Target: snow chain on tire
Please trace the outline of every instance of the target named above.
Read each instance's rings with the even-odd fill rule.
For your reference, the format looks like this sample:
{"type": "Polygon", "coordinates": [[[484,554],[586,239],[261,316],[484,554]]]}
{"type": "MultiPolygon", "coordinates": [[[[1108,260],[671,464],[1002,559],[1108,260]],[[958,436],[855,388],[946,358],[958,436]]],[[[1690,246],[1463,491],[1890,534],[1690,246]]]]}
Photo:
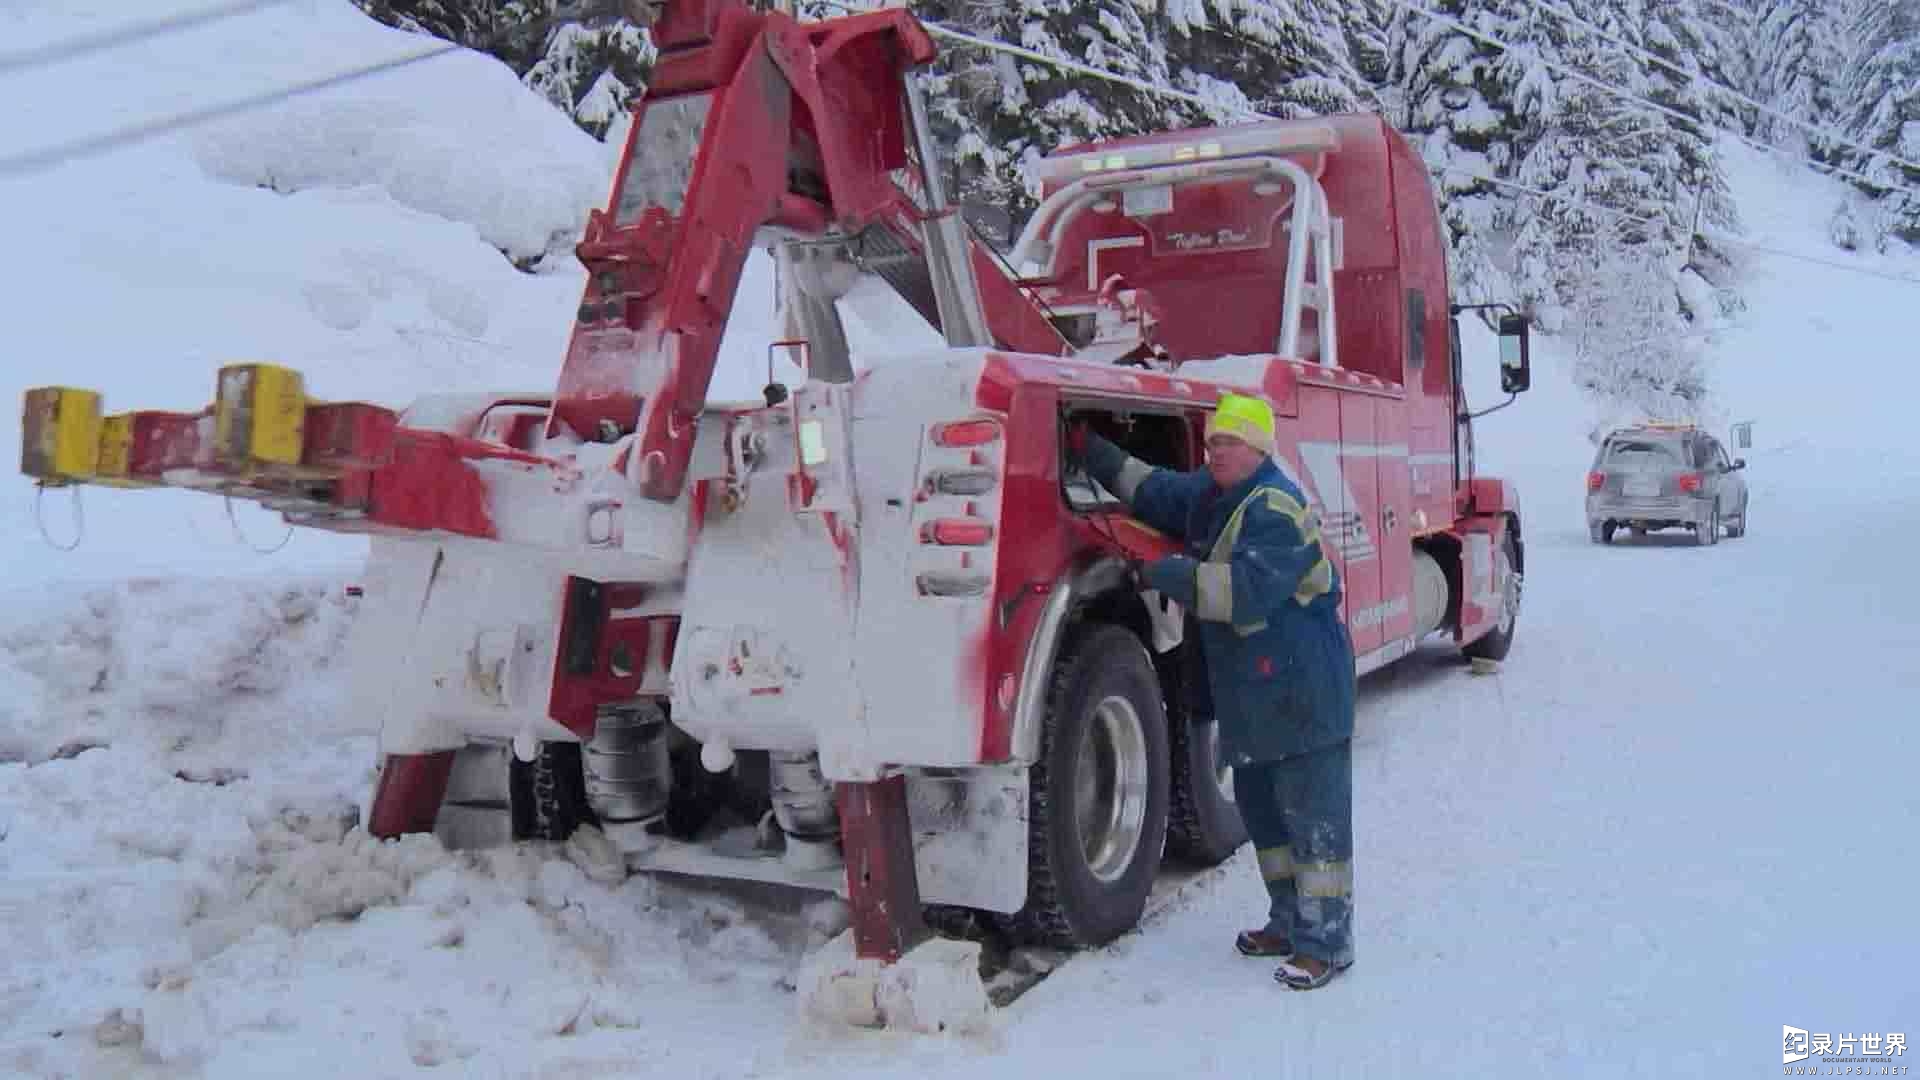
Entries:
{"type": "Polygon", "coordinates": [[[1004,932],[1017,942],[1069,949],[1103,945],[1136,926],[1158,872],[1165,843],[1169,797],[1167,725],[1158,676],[1143,643],[1126,627],[1092,622],[1076,629],[1062,650],[1050,676],[1040,755],[1030,774],[1028,897],[1022,911],[997,918],[1004,932]],[[1086,865],[1072,815],[1071,776],[1056,780],[1055,769],[1075,766],[1096,705],[1113,696],[1123,697],[1138,715],[1145,742],[1147,788],[1141,836],[1126,869],[1114,882],[1101,884],[1086,865]],[[1063,844],[1063,830],[1076,838],[1063,844]]]}
{"type": "Polygon", "coordinates": [[[512,761],[512,768],[522,773],[521,781],[511,786],[514,798],[525,798],[526,806],[514,815],[518,821],[517,838],[564,843],[580,825],[594,820],[586,803],[579,743],[542,742],[533,762],[512,761]]]}

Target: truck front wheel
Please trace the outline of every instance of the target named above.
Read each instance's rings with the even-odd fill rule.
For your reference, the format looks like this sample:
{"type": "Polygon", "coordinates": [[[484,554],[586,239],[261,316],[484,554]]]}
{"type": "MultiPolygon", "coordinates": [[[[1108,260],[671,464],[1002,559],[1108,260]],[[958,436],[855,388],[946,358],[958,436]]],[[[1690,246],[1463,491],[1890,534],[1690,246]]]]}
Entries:
{"type": "Polygon", "coordinates": [[[1481,658],[1497,661],[1504,660],[1510,651],[1517,626],[1523,580],[1518,567],[1518,552],[1513,537],[1509,532],[1495,552],[1504,585],[1499,601],[1500,605],[1497,624],[1494,629],[1463,648],[1464,654],[1470,658],[1481,658]]]}
{"type": "Polygon", "coordinates": [[[1161,862],[1166,839],[1170,782],[1167,721],[1156,671],[1142,642],[1125,627],[1094,622],[1071,638],[1055,667],[1044,720],[1040,756],[1030,775],[1028,899],[1024,907],[1005,921],[1010,935],[1023,942],[1066,948],[1101,946],[1133,928],[1141,917],[1161,862]]]}

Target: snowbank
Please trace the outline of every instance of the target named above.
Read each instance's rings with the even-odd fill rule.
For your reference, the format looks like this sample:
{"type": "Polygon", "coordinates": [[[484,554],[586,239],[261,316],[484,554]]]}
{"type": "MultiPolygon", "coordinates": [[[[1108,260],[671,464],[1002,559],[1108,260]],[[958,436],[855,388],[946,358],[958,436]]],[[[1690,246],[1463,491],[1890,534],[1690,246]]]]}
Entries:
{"type": "MultiPolygon", "coordinates": [[[[291,773],[214,787],[156,773],[147,755],[113,747],[30,768],[6,765],[0,816],[10,837],[0,878],[0,914],[10,926],[8,971],[0,979],[0,1072],[19,1074],[258,1076],[262,1069],[389,1075],[442,1064],[494,1075],[505,1061],[552,1060],[554,1069],[624,1032],[628,1064],[717,1069],[768,1040],[700,1032],[702,1014],[722,1018],[743,1007],[773,1016],[789,1013],[800,956],[845,925],[839,903],[781,908],[644,877],[610,885],[577,846],[562,854],[530,849],[456,857],[427,836],[377,843],[360,830],[352,794],[314,782],[304,794],[291,773]]],[[[309,740],[301,750],[336,777],[361,775],[351,757],[365,745],[309,740]]]]}
{"type": "MultiPolygon", "coordinates": [[[[302,739],[351,733],[341,714],[337,665],[354,602],[333,582],[296,582],[280,585],[219,580],[138,580],[80,590],[15,590],[0,622],[0,760],[41,761],[59,752],[126,741],[169,753],[191,748],[237,757],[302,739]]],[[[357,730],[373,731],[371,720],[357,730]]]]}
{"type": "MultiPolygon", "coordinates": [[[[538,1052],[565,1061],[608,1033],[657,1031],[663,1002],[672,1028],[745,1006],[788,1017],[803,957],[846,927],[840,900],[702,889],[653,878],[627,879],[589,830],[560,852],[537,847],[455,856],[428,836],[377,843],[360,826],[375,774],[374,718],[346,715],[339,645],[354,604],[335,584],[171,581],[130,583],[11,605],[0,628],[0,919],[9,927],[8,963],[0,978],[0,1074],[257,1076],[262,1067],[361,1068],[382,1076],[415,1066],[492,1062],[523,1054],[528,1039],[567,1038],[538,1052]]],[[[736,1040],[656,1048],[661,1062],[728,1062],[743,1050],[736,1040]]]]}

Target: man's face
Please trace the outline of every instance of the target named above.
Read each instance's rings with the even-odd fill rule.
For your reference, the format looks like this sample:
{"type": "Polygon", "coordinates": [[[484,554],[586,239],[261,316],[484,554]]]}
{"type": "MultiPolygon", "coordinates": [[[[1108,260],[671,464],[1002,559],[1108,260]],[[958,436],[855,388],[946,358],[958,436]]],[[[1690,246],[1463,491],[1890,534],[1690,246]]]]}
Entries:
{"type": "Polygon", "coordinates": [[[1260,465],[1264,456],[1261,451],[1232,435],[1216,434],[1207,439],[1207,467],[1216,485],[1223,489],[1231,488],[1247,479],[1260,465]]]}

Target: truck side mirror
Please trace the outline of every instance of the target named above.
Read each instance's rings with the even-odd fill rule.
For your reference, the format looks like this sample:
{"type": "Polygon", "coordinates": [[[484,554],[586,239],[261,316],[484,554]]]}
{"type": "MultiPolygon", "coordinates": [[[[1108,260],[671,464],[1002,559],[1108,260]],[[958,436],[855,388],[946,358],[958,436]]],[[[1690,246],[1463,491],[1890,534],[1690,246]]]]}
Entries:
{"type": "Polygon", "coordinates": [[[1498,332],[1500,338],[1501,382],[1502,391],[1509,394],[1524,392],[1530,387],[1530,357],[1528,320],[1522,315],[1502,315],[1499,321],[1498,332]]]}
{"type": "Polygon", "coordinates": [[[1738,449],[1752,449],[1752,421],[1742,421],[1733,426],[1734,441],[1738,449]]]}

